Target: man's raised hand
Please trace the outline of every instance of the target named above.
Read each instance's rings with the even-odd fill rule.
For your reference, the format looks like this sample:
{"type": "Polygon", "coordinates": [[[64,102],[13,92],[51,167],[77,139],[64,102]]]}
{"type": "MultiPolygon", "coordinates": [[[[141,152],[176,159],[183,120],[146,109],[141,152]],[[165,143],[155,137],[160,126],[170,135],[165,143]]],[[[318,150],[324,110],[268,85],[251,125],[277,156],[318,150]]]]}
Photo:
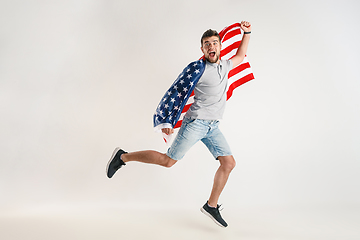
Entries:
{"type": "Polygon", "coordinates": [[[242,21],[240,24],[241,29],[245,32],[251,32],[251,23],[246,21],[242,21]]]}

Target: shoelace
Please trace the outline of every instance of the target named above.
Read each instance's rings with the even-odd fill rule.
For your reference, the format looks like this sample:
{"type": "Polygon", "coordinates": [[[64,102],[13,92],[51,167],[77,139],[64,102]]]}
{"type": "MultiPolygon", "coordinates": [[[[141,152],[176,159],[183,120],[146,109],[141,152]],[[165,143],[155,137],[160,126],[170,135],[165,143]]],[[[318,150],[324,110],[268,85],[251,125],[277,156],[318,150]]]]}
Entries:
{"type": "Polygon", "coordinates": [[[221,208],[221,209],[219,208],[223,205],[221,204],[219,205],[218,203],[218,208],[217,206],[218,211],[221,211],[225,208],[221,208]]]}

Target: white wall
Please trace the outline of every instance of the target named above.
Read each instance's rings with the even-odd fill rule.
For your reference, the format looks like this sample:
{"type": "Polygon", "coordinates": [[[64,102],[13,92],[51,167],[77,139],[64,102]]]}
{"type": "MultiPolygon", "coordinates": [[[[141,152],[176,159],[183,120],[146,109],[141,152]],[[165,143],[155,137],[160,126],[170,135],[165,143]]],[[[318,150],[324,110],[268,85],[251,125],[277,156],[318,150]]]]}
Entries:
{"type": "Polygon", "coordinates": [[[248,54],[256,79],[237,89],[228,105],[221,127],[228,139],[238,163],[220,200],[230,206],[254,206],[304,204],[359,204],[360,116],[359,46],[360,38],[358,27],[360,19],[358,12],[360,5],[358,1],[187,1],[34,1],[17,1],[0,2],[0,100],[1,118],[0,204],[2,213],[35,208],[58,207],[82,205],[127,204],[131,205],[164,204],[201,205],[208,197],[217,164],[201,143],[193,147],[183,160],[171,169],[135,163],[129,164],[110,180],[105,175],[106,164],[114,148],[120,146],[128,151],[147,149],[167,151],[161,137],[152,130],[152,115],[162,95],[186,64],[200,57],[200,36],[208,27],[219,30],[228,25],[243,20],[251,21],[253,28],[248,54]]]}

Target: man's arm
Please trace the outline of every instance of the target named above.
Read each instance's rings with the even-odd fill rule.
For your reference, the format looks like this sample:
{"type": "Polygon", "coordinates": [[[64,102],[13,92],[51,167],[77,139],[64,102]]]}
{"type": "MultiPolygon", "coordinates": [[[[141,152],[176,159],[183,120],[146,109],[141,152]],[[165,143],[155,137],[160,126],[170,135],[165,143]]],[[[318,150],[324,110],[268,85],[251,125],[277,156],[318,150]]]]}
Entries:
{"type": "MultiPolygon", "coordinates": [[[[233,63],[233,68],[240,64],[244,59],[246,54],[250,38],[250,34],[243,34],[243,37],[240,45],[235,56],[231,59],[233,63]]],[[[244,21],[243,20],[240,24],[241,29],[245,32],[251,32],[251,26],[250,22],[244,21]]]]}

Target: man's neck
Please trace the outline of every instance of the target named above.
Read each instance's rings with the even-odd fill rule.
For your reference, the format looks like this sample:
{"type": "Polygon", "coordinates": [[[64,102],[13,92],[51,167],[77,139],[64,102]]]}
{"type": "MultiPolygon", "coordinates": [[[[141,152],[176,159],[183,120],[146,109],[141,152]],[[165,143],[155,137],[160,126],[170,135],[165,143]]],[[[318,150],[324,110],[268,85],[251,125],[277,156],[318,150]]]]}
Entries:
{"type": "Polygon", "coordinates": [[[219,65],[221,61],[220,60],[220,59],[216,62],[213,63],[209,61],[206,59],[206,63],[211,64],[215,64],[219,65]]]}

